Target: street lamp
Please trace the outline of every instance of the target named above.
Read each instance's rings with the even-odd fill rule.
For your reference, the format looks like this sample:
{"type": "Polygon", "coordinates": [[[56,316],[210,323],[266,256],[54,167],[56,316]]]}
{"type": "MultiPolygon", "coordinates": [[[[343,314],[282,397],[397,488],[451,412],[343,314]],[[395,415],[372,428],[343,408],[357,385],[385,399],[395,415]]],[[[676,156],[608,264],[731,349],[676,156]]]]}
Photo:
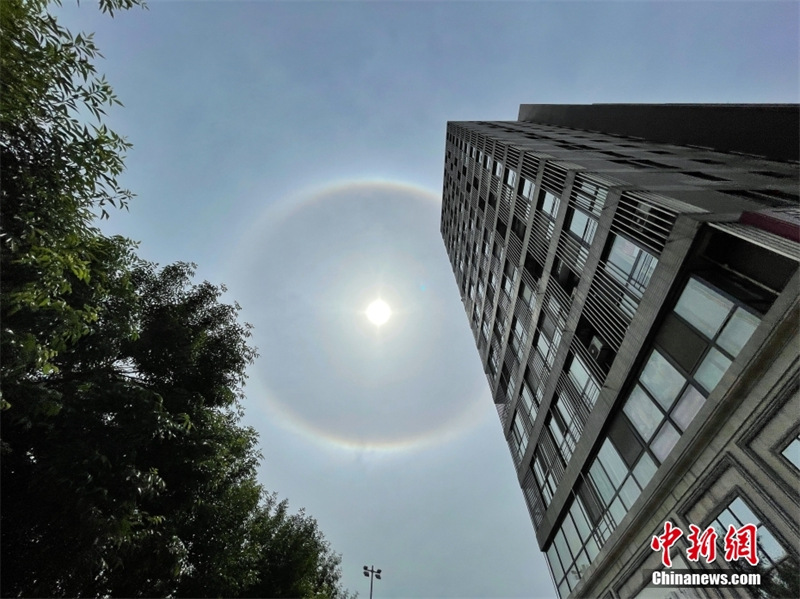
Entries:
{"type": "Polygon", "coordinates": [[[381,579],[381,569],[374,570],[374,566],[370,566],[369,569],[366,565],[363,567],[364,573],[363,571],[364,576],[370,577],[370,593],[369,597],[372,599],[373,589],[373,577],[379,580],[381,579]]]}

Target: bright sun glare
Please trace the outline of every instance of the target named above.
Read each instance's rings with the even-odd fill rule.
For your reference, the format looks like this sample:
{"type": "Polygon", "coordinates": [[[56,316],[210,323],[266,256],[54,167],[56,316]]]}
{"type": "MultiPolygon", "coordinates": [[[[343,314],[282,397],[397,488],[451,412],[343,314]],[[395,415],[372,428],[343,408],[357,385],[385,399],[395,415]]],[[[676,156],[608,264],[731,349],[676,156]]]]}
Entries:
{"type": "Polygon", "coordinates": [[[372,302],[366,309],[366,316],[371,322],[377,326],[380,326],[386,323],[389,319],[391,315],[391,309],[387,303],[379,299],[372,302]]]}

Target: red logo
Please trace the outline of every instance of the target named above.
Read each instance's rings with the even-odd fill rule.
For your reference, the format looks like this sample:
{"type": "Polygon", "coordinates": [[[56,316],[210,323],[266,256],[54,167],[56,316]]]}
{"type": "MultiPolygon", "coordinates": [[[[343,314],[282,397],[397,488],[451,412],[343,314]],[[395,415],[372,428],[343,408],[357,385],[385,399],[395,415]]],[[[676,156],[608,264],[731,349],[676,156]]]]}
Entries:
{"type": "MultiPolygon", "coordinates": [[[[729,526],[728,530],[724,538],[724,560],[730,562],[744,559],[753,566],[758,564],[757,526],[750,524],[746,524],[737,529],[733,525],[729,526]]],[[[690,534],[686,537],[690,545],[686,552],[687,559],[692,562],[698,562],[702,556],[708,564],[716,560],[718,534],[714,527],[709,525],[704,531],[694,524],[690,524],[690,534]]],[[[668,521],[664,523],[664,534],[652,536],[651,547],[654,551],[662,551],[662,564],[666,567],[672,566],[669,550],[683,534],[682,530],[668,521]]]]}
{"type": "Polygon", "coordinates": [[[746,524],[737,530],[733,525],[730,525],[724,539],[725,551],[725,560],[730,562],[741,559],[746,559],[753,566],[757,565],[759,561],[757,554],[757,529],[755,525],[751,524],[746,524]]]}
{"type": "Polygon", "coordinates": [[[718,537],[717,533],[713,526],[709,526],[706,530],[701,533],[701,529],[694,524],[690,524],[691,533],[686,538],[691,544],[687,551],[687,557],[689,561],[695,562],[699,561],[700,556],[704,557],[706,562],[710,563],[714,561],[716,557],[716,541],[718,537]]]}
{"type": "Polygon", "coordinates": [[[682,530],[673,526],[671,522],[667,521],[664,525],[664,533],[653,537],[651,543],[651,548],[655,551],[662,550],[662,562],[665,567],[672,567],[671,559],[669,554],[669,550],[683,534],[682,530]]]}

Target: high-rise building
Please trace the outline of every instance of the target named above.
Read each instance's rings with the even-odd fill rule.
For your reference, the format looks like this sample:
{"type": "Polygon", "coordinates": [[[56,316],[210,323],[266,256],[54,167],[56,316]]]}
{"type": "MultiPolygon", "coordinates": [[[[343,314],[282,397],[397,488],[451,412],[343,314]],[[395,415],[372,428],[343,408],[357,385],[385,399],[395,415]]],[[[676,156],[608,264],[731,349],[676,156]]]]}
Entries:
{"type": "Polygon", "coordinates": [[[517,122],[448,122],[441,231],[536,533],[560,597],[733,597],[797,595],[800,528],[800,361],[798,340],[800,236],[798,105],[522,105],[517,122]],[[653,573],[757,573],[760,585],[721,587],[722,578],[709,579],[717,588],[688,587],[654,587],[653,573]],[[666,544],[671,566],[664,565],[666,544]]]}

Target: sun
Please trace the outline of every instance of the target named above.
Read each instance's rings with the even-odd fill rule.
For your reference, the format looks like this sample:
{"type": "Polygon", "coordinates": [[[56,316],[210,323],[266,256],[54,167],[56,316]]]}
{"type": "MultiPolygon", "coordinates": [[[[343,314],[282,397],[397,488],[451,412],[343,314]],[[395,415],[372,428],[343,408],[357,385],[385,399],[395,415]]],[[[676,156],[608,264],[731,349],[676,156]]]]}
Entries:
{"type": "Polygon", "coordinates": [[[386,323],[391,316],[391,309],[389,305],[381,299],[377,299],[368,306],[365,312],[368,319],[376,326],[380,326],[386,323]]]}

